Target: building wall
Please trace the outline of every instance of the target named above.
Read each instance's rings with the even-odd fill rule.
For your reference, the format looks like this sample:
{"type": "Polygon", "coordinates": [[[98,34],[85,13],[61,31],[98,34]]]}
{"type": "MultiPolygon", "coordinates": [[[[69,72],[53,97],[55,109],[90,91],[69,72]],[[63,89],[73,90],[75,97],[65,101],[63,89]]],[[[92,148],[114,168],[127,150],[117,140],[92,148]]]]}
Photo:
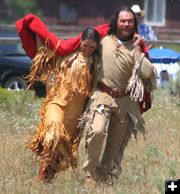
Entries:
{"type": "Polygon", "coordinates": [[[48,22],[53,23],[61,23],[59,24],[67,23],[83,25],[96,25],[102,22],[109,20],[116,11],[120,8],[124,6],[133,6],[131,5],[138,3],[142,8],[143,1],[135,0],[105,0],[88,0],[90,1],[79,0],[73,1],[75,0],[39,0],[39,7],[41,7],[43,13],[48,22]],[[60,12],[60,8],[59,7],[64,4],[67,6],[67,12],[66,16],[59,13],[60,12]],[[77,16],[76,20],[72,19],[72,22],[68,21],[69,16],[67,16],[72,14],[73,8],[76,12],[77,16]],[[62,17],[59,16],[61,15],[62,17]]]}
{"type": "Polygon", "coordinates": [[[165,26],[161,27],[153,27],[157,35],[158,39],[163,40],[180,40],[180,13],[179,15],[180,9],[180,0],[166,0],[166,21],[165,26]]]}
{"type": "Polygon", "coordinates": [[[166,27],[169,28],[179,28],[180,30],[180,0],[166,0],[166,27]]]}
{"type": "MultiPolygon", "coordinates": [[[[95,26],[107,22],[118,9],[124,6],[128,6],[130,7],[134,4],[139,4],[142,9],[143,7],[143,0],[102,0],[75,0],[77,1],[71,0],[39,0],[39,6],[42,10],[48,24],[71,24],[81,26],[88,26],[86,25],[95,26]]],[[[179,15],[180,7],[180,0],[166,0],[166,21],[165,26],[160,27],[154,26],[153,27],[157,35],[158,39],[175,39],[180,40],[180,13],[179,15]]]]}
{"type": "MultiPolygon", "coordinates": [[[[110,21],[109,20],[116,11],[124,6],[128,6],[130,7],[134,4],[140,2],[137,0],[125,0],[127,1],[122,0],[116,1],[118,0],[103,0],[103,4],[101,0],[94,0],[88,1],[85,3],[84,4],[84,0],[79,0],[78,3],[78,14],[79,12],[78,23],[81,25],[85,25],[89,24],[94,25],[102,24],[104,22],[110,21]]],[[[142,7],[142,2],[141,0],[140,6],[142,7]]]]}
{"type": "Polygon", "coordinates": [[[11,11],[10,11],[8,3],[4,0],[1,0],[0,3],[0,17],[3,18],[5,16],[6,17],[10,15],[11,13],[11,11]]]}

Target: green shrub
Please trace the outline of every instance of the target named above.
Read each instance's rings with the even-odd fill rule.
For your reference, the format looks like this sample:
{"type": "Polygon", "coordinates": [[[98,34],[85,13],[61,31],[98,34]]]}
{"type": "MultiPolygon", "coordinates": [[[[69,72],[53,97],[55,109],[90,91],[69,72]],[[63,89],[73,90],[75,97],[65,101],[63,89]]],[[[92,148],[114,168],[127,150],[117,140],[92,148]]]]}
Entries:
{"type": "Polygon", "coordinates": [[[175,81],[175,93],[180,96],[180,69],[177,74],[177,77],[175,81]]]}
{"type": "Polygon", "coordinates": [[[42,101],[42,99],[35,96],[34,91],[29,91],[27,92],[23,90],[19,91],[9,90],[1,88],[0,89],[0,103],[1,107],[0,108],[10,112],[13,114],[23,115],[26,114],[33,113],[33,111],[37,110],[39,107],[42,101]]]}

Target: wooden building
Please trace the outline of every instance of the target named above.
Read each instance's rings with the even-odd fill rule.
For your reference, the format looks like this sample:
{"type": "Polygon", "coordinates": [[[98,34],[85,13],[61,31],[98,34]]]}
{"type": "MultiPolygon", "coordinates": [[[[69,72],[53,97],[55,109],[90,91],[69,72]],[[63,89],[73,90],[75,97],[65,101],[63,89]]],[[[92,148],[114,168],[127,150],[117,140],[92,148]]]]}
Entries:
{"type": "MultiPolygon", "coordinates": [[[[145,22],[153,27],[159,40],[180,40],[180,0],[37,0],[37,6],[42,12],[44,16],[45,22],[50,25],[55,25],[57,29],[71,29],[73,28],[77,30],[81,27],[88,26],[94,26],[105,23],[111,18],[115,11],[124,6],[128,6],[130,7],[134,4],[138,4],[145,12],[145,22]]],[[[8,2],[8,0],[0,0],[0,15],[8,14],[8,10],[4,2],[8,2]]]]}
{"type": "Polygon", "coordinates": [[[39,0],[39,6],[42,10],[47,22],[50,24],[60,24],[84,26],[90,25],[95,26],[103,23],[109,20],[113,14],[117,10],[123,6],[127,6],[131,7],[134,4],[138,4],[145,12],[145,22],[153,27],[159,40],[180,40],[180,0],[85,0],[39,0]]]}
{"type": "Polygon", "coordinates": [[[39,5],[42,10],[47,22],[51,24],[64,24],[68,25],[73,24],[81,26],[88,25],[97,26],[95,25],[101,24],[109,20],[115,11],[125,5],[130,7],[134,4],[138,4],[145,12],[145,22],[153,27],[157,35],[158,39],[169,40],[173,39],[174,40],[180,40],[180,16],[179,12],[180,8],[180,0],[50,0],[52,1],[44,0],[39,0],[39,5]]]}
{"type": "Polygon", "coordinates": [[[142,5],[143,1],[139,0],[38,0],[39,4],[39,6],[42,10],[45,17],[46,17],[47,21],[51,23],[68,24],[77,24],[82,26],[87,25],[96,25],[102,22],[107,21],[110,19],[115,12],[117,10],[123,6],[131,6],[132,4],[136,4],[138,3],[142,8],[143,4],[142,5]]]}
{"type": "Polygon", "coordinates": [[[3,18],[4,16],[7,17],[11,14],[11,10],[10,12],[8,1],[5,0],[1,0],[0,3],[0,18],[3,18]]]}

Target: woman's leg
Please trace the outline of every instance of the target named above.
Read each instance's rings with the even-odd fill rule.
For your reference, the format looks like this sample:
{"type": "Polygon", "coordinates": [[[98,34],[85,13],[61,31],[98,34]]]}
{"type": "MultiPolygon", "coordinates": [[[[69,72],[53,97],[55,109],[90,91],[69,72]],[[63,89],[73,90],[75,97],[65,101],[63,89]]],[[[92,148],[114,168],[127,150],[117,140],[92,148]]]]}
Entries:
{"type": "Polygon", "coordinates": [[[66,142],[67,136],[64,126],[64,110],[57,104],[50,104],[46,107],[43,119],[43,126],[42,124],[43,130],[40,131],[44,131],[44,134],[42,142],[42,148],[43,148],[41,156],[39,173],[38,174],[36,178],[38,180],[42,180],[42,179],[46,182],[48,182],[54,177],[55,173],[59,170],[60,166],[65,169],[66,167],[67,169],[67,164],[63,162],[66,157],[66,160],[69,156],[67,147],[63,147],[66,142]]]}

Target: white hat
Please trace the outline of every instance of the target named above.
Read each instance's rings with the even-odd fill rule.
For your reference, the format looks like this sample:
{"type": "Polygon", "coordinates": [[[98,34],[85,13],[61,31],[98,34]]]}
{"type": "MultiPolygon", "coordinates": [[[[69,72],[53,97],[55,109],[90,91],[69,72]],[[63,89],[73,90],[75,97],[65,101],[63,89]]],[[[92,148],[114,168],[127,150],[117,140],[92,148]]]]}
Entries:
{"type": "Polygon", "coordinates": [[[131,8],[134,13],[140,13],[141,11],[141,10],[138,4],[134,4],[131,8]]]}
{"type": "Polygon", "coordinates": [[[134,4],[131,8],[132,10],[135,14],[140,13],[141,13],[141,16],[144,16],[144,11],[139,8],[141,7],[137,4],[134,4]]]}

